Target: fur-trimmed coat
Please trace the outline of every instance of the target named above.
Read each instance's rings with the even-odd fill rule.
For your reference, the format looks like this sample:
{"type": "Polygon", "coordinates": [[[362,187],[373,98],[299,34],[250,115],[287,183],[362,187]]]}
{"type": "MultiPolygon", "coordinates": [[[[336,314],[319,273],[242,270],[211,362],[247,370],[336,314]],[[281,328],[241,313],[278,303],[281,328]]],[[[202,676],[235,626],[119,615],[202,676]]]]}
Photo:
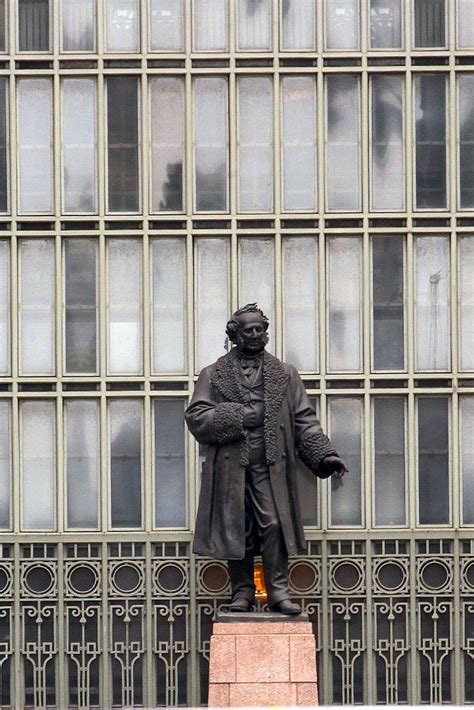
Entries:
{"type": "MultiPolygon", "coordinates": [[[[195,387],[193,398],[185,414],[187,425],[199,443],[208,445],[207,457],[203,465],[199,505],[196,522],[193,551],[198,554],[224,559],[243,559],[245,552],[245,516],[244,512],[245,468],[248,463],[248,447],[245,430],[243,426],[244,402],[239,382],[239,374],[235,351],[231,351],[201,372],[195,387]]],[[[281,361],[265,351],[263,361],[264,399],[264,435],[266,460],[269,467],[272,488],[288,553],[293,555],[306,549],[300,512],[296,479],[296,454],[318,476],[320,461],[327,455],[337,455],[321,427],[307,396],[303,383],[294,367],[281,361]]]]}

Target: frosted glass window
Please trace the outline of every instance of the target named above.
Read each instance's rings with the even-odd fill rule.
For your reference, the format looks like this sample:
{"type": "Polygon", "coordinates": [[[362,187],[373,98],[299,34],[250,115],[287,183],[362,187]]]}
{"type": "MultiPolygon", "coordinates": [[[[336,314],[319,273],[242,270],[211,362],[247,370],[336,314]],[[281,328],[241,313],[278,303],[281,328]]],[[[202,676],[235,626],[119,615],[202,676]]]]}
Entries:
{"type": "Polygon", "coordinates": [[[316,206],[316,90],[314,78],[309,76],[285,76],[282,81],[282,113],[283,153],[282,157],[283,179],[283,210],[314,210],[316,206]]]}
{"type": "Polygon", "coordinates": [[[11,406],[9,401],[4,400],[0,400],[0,528],[6,529],[10,527],[10,510],[11,488],[11,406]]]}
{"type": "Polygon", "coordinates": [[[372,292],[373,314],[373,361],[375,370],[403,370],[405,365],[404,354],[404,269],[403,237],[374,237],[372,241],[372,292]]]}
{"type": "MultiPolygon", "coordinates": [[[[312,526],[317,526],[318,522],[319,502],[318,503],[319,485],[319,480],[297,457],[296,462],[296,478],[300,508],[303,525],[312,526]]],[[[310,398],[310,404],[318,417],[319,403],[316,398],[310,398]]]]}
{"type": "Polygon", "coordinates": [[[52,181],[53,159],[52,132],[52,86],[50,78],[33,78],[18,80],[18,133],[19,155],[19,209],[21,213],[50,213],[52,209],[52,200],[53,190],[52,181]]]}
{"type": "Polygon", "coordinates": [[[361,315],[362,311],[361,288],[362,260],[362,248],[361,239],[354,237],[333,237],[328,239],[328,273],[327,278],[328,300],[328,325],[329,367],[331,371],[360,371],[362,367],[361,340],[361,315]]]}
{"type": "Polygon", "coordinates": [[[66,400],[64,407],[65,415],[65,458],[67,501],[67,527],[97,529],[99,522],[99,487],[100,453],[99,404],[96,400],[72,400],[66,400]]]}
{"type": "Polygon", "coordinates": [[[326,161],[327,205],[330,211],[355,211],[360,209],[360,148],[359,125],[360,112],[359,103],[359,81],[356,76],[327,76],[327,116],[326,161]]]}
{"type": "Polygon", "coordinates": [[[405,196],[404,154],[403,129],[403,94],[404,88],[402,76],[377,74],[372,76],[371,82],[372,116],[371,151],[371,209],[376,211],[383,210],[404,210],[405,196]]]}
{"type": "Polygon", "coordinates": [[[50,50],[50,13],[49,0],[18,0],[18,35],[19,51],[40,52],[50,50]]]}
{"type": "Polygon", "coordinates": [[[334,397],[329,399],[329,412],[330,434],[331,441],[348,468],[350,472],[340,480],[331,479],[330,514],[330,521],[332,526],[357,526],[362,524],[362,497],[361,493],[362,483],[362,440],[363,400],[359,398],[340,398],[334,397]]]}
{"type": "Polygon", "coordinates": [[[0,374],[7,375],[10,370],[10,268],[9,244],[6,240],[1,240],[0,243],[0,374]]]}
{"type": "Polygon", "coordinates": [[[464,236],[459,239],[459,297],[458,301],[459,305],[459,332],[460,370],[474,370],[474,238],[470,236],[464,236]]]}
{"type": "Polygon", "coordinates": [[[418,462],[419,524],[428,525],[449,524],[449,517],[450,485],[449,480],[449,437],[448,432],[449,418],[447,397],[418,397],[418,462]]]}
{"type": "Polygon", "coordinates": [[[64,212],[91,213],[97,212],[97,130],[96,121],[97,111],[95,79],[82,78],[75,79],[63,79],[63,162],[62,166],[64,190],[64,212]]]}
{"type": "Polygon", "coordinates": [[[108,160],[108,211],[138,212],[139,188],[139,164],[138,149],[139,139],[137,106],[138,102],[138,81],[136,77],[116,76],[107,78],[107,106],[108,114],[107,118],[108,160]]]}
{"type": "Polygon", "coordinates": [[[370,5],[370,45],[372,49],[388,49],[401,47],[401,25],[402,17],[401,0],[371,0],[370,5]]]}
{"type": "Polygon", "coordinates": [[[281,48],[284,50],[291,50],[295,49],[306,50],[316,50],[316,0],[287,0],[281,4],[282,22],[282,33],[281,48]]]}
{"type": "Polygon", "coordinates": [[[259,77],[241,77],[238,83],[239,118],[238,123],[239,197],[239,212],[256,212],[271,211],[273,207],[273,80],[269,77],[259,77]]]}
{"type": "Polygon", "coordinates": [[[186,523],[186,477],[185,454],[184,403],[182,399],[168,400],[157,399],[154,403],[154,468],[155,490],[155,527],[184,527],[186,523]]]}
{"type": "Polygon", "coordinates": [[[117,528],[128,527],[132,528],[141,527],[142,521],[142,402],[131,399],[118,399],[109,401],[110,460],[111,528],[117,528]]]}
{"type": "Polygon", "coordinates": [[[416,154],[415,158],[416,166],[416,209],[428,209],[445,208],[447,199],[446,160],[447,147],[446,142],[446,77],[442,74],[424,74],[415,77],[415,108],[416,154]]]}
{"type": "Polygon", "coordinates": [[[195,123],[194,132],[195,192],[196,210],[201,211],[224,211],[228,209],[228,149],[227,80],[223,78],[209,78],[196,78],[194,82],[194,117],[195,123]]]}
{"type": "Polygon", "coordinates": [[[271,0],[236,0],[237,14],[237,21],[238,49],[249,50],[263,50],[272,48],[271,25],[272,19],[271,4],[271,0]]]}
{"type": "Polygon", "coordinates": [[[6,77],[0,78],[0,212],[6,212],[8,209],[8,154],[7,119],[7,94],[8,86],[6,77]]]}
{"type": "Polygon", "coordinates": [[[151,51],[178,51],[184,49],[184,0],[150,0],[149,13],[149,19],[151,27],[151,51]]]}
{"type": "Polygon", "coordinates": [[[457,46],[460,48],[474,48],[474,0],[458,0],[456,16],[457,20],[457,46]]]}
{"type": "Polygon", "coordinates": [[[468,396],[462,396],[460,400],[461,447],[462,502],[462,522],[467,525],[474,525],[474,397],[468,396]]]}
{"type": "Polygon", "coordinates": [[[62,20],[62,47],[63,51],[95,51],[96,43],[96,0],[62,0],[61,6],[62,20]]]}
{"type": "Polygon", "coordinates": [[[85,239],[64,239],[64,246],[65,334],[65,361],[67,373],[89,373],[93,374],[97,372],[97,327],[98,323],[97,312],[97,249],[95,240],[85,239]]]}
{"type": "Polygon", "coordinates": [[[268,350],[273,352],[275,345],[275,326],[274,313],[275,305],[274,301],[275,297],[274,288],[275,279],[274,270],[274,243],[272,239],[250,238],[240,238],[238,247],[239,265],[239,307],[256,302],[270,321],[270,326],[267,332],[269,336],[268,350]]]}
{"type": "Polygon", "coordinates": [[[445,37],[445,0],[414,0],[414,22],[415,44],[415,48],[434,47],[444,47],[446,42],[445,37]]]}
{"type": "Polygon", "coordinates": [[[358,0],[326,0],[325,8],[326,18],[326,48],[332,50],[357,50],[359,47],[359,13],[358,0]]]}
{"type": "Polygon", "coordinates": [[[199,238],[194,241],[195,249],[195,299],[196,307],[195,330],[195,337],[197,348],[196,367],[198,371],[215,361],[219,356],[224,355],[230,344],[226,344],[225,326],[230,315],[230,240],[226,238],[199,238]]]}
{"type": "Polygon", "coordinates": [[[291,237],[284,237],[282,241],[283,255],[283,324],[284,360],[294,365],[298,370],[307,371],[318,371],[318,353],[319,333],[318,310],[318,250],[317,239],[313,237],[291,237]]]}
{"type": "Polygon", "coordinates": [[[458,147],[459,163],[459,196],[461,209],[470,209],[474,208],[474,113],[473,109],[474,103],[474,74],[460,74],[458,78],[459,104],[459,143],[458,147]]]}
{"type": "Polygon", "coordinates": [[[141,243],[137,240],[110,239],[107,243],[108,262],[108,369],[110,374],[140,374],[142,370],[142,260],[141,243]]]}
{"type": "Polygon", "coordinates": [[[22,511],[22,529],[37,529],[54,530],[56,525],[55,456],[55,401],[37,400],[35,401],[24,401],[20,402],[21,432],[21,442],[20,453],[21,457],[22,511]]]}
{"type": "Polygon", "coordinates": [[[416,370],[448,370],[450,365],[450,353],[449,332],[450,328],[449,299],[450,292],[449,275],[449,239],[444,237],[417,237],[415,242],[416,274],[415,294],[416,320],[415,328],[416,336],[416,370]]]}
{"type": "Polygon", "coordinates": [[[139,4],[138,0],[106,0],[106,49],[111,52],[124,51],[139,51],[139,33],[140,25],[139,4]]]}
{"type": "Polygon", "coordinates": [[[194,32],[194,49],[198,51],[220,50],[224,51],[228,49],[227,22],[227,0],[194,0],[193,24],[194,32]]]}
{"type": "Polygon", "coordinates": [[[184,79],[176,77],[152,77],[150,81],[152,155],[151,157],[152,195],[152,208],[153,212],[166,211],[183,211],[183,186],[185,135],[185,116],[184,79]]]}
{"type": "Polygon", "coordinates": [[[19,297],[20,373],[24,375],[53,375],[55,371],[55,342],[54,337],[55,325],[55,248],[53,239],[26,239],[19,242],[19,278],[20,282],[19,297]]]}
{"type": "Polygon", "coordinates": [[[0,0],[0,51],[6,51],[6,34],[5,29],[6,21],[5,4],[5,0],[0,0]]]}
{"type": "Polygon", "coordinates": [[[405,494],[405,400],[401,397],[375,397],[373,401],[374,447],[375,525],[402,525],[406,524],[405,494]]]}
{"type": "Polygon", "coordinates": [[[186,286],[186,244],[184,239],[154,239],[151,243],[153,278],[152,306],[153,320],[153,371],[158,372],[184,372],[186,365],[185,345],[186,341],[186,316],[185,312],[186,286]]]}

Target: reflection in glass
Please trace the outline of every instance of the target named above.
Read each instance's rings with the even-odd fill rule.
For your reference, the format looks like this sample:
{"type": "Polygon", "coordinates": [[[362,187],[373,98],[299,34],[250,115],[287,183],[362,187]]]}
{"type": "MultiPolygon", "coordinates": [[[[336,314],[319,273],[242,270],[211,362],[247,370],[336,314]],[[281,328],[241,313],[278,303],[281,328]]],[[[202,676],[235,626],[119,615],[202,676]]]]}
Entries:
{"type": "Polygon", "coordinates": [[[449,370],[450,356],[449,329],[450,329],[449,306],[450,287],[449,282],[449,239],[444,237],[417,237],[415,243],[416,271],[415,301],[416,309],[416,370],[449,370]]]}
{"type": "Polygon", "coordinates": [[[154,402],[155,445],[154,450],[155,502],[155,527],[183,527],[186,523],[186,477],[185,456],[184,403],[182,399],[168,400],[159,399],[154,402]]]}
{"type": "Polygon", "coordinates": [[[151,160],[152,182],[152,208],[153,212],[164,211],[183,211],[183,176],[185,129],[184,79],[180,77],[151,77],[150,82],[151,120],[151,135],[152,149],[151,160]]]}
{"type": "Polygon", "coordinates": [[[362,467],[361,459],[362,451],[362,426],[363,400],[359,398],[343,398],[331,397],[329,401],[330,440],[350,471],[341,481],[331,480],[330,522],[332,526],[350,526],[362,524],[362,506],[361,501],[362,467]]]}
{"type": "Polygon", "coordinates": [[[449,524],[449,502],[450,498],[449,481],[448,397],[418,397],[418,465],[419,515],[419,524],[426,525],[449,524]]]}
{"type": "Polygon", "coordinates": [[[464,236],[459,238],[459,316],[460,320],[459,327],[460,370],[474,370],[474,238],[471,236],[464,236]]]}
{"type": "Polygon", "coordinates": [[[49,50],[50,40],[50,15],[49,0],[18,0],[18,41],[19,51],[40,52],[49,50]]]}
{"type": "Polygon", "coordinates": [[[20,279],[19,300],[20,374],[36,374],[53,375],[55,370],[55,344],[54,340],[55,320],[54,315],[55,299],[54,295],[55,269],[55,248],[53,239],[27,239],[19,241],[19,275],[20,279]]]}
{"type": "Polygon", "coordinates": [[[357,50],[359,47],[359,13],[358,0],[326,0],[325,15],[326,13],[326,48],[333,50],[357,50]]]}
{"type": "Polygon", "coordinates": [[[446,177],[446,77],[442,74],[423,74],[415,77],[416,156],[416,209],[434,208],[445,208],[447,196],[446,177]]]}
{"type": "Polygon", "coordinates": [[[329,347],[329,367],[331,371],[360,371],[362,366],[361,349],[361,289],[362,247],[360,237],[330,237],[328,241],[328,274],[327,278],[329,315],[328,329],[329,347]]]}
{"type": "Polygon", "coordinates": [[[403,132],[403,80],[402,76],[377,74],[372,76],[371,84],[372,94],[371,173],[371,210],[402,210],[404,206],[404,155],[403,132]]]}
{"type": "Polygon", "coordinates": [[[138,125],[137,103],[138,99],[138,83],[136,77],[118,76],[113,77],[109,76],[107,80],[107,87],[108,171],[108,205],[109,211],[138,211],[139,188],[138,125]]]}
{"type": "Polygon", "coordinates": [[[470,209],[474,208],[474,74],[459,74],[458,78],[459,100],[459,177],[460,205],[461,209],[470,209]]]}
{"type": "Polygon", "coordinates": [[[66,373],[96,373],[97,369],[97,273],[96,263],[97,255],[95,240],[83,239],[64,239],[64,269],[65,277],[64,281],[65,297],[65,347],[66,373]]]}
{"type": "Polygon", "coordinates": [[[39,400],[32,401],[24,400],[20,402],[21,432],[21,446],[22,522],[22,529],[40,529],[53,530],[56,524],[55,501],[55,401],[39,400]]]}
{"type": "Polygon", "coordinates": [[[63,51],[95,51],[96,35],[96,0],[62,0],[62,45],[63,51]]]}
{"type": "Polygon", "coordinates": [[[238,124],[239,197],[239,204],[238,208],[240,212],[271,211],[273,207],[273,82],[271,77],[250,77],[240,78],[238,82],[239,119],[238,124]],[[258,115],[258,121],[254,120],[258,115]]]}
{"type": "Polygon", "coordinates": [[[467,525],[474,525],[474,397],[470,396],[462,396],[460,400],[461,445],[461,451],[462,499],[462,522],[467,525]]]}
{"type": "Polygon", "coordinates": [[[286,0],[281,4],[282,22],[282,50],[291,50],[295,49],[306,50],[316,49],[316,9],[315,0],[286,0]]]}
{"type": "Polygon", "coordinates": [[[458,0],[456,16],[457,20],[457,46],[460,48],[474,48],[474,0],[458,0]]]}
{"type": "Polygon", "coordinates": [[[360,149],[359,126],[359,79],[354,76],[327,76],[327,131],[326,158],[327,204],[329,210],[348,211],[360,210],[360,149]]]}
{"type": "Polygon", "coordinates": [[[194,82],[194,108],[195,130],[194,158],[195,162],[195,190],[196,210],[201,211],[227,211],[228,187],[228,136],[227,113],[227,80],[223,78],[196,78],[194,82]]]}
{"type": "Polygon", "coordinates": [[[95,79],[84,78],[78,79],[65,79],[63,81],[63,158],[64,208],[66,212],[97,212],[97,181],[96,90],[95,79]]]}
{"type": "Polygon", "coordinates": [[[287,76],[282,79],[282,118],[283,146],[282,157],[283,179],[283,210],[314,210],[316,205],[316,107],[315,103],[316,95],[314,78],[309,76],[287,76]]]}
{"type": "Polygon", "coordinates": [[[186,356],[185,352],[186,332],[185,302],[186,294],[186,245],[184,239],[153,239],[151,243],[153,278],[152,304],[153,320],[153,372],[181,372],[185,371],[186,356]]]}
{"type": "Polygon", "coordinates": [[[10,301],[9,297],[10,289],[10,268],[9,243],[5,240],[1,240],[0,243],[0,374],[7,375],[10,370],[10,301]]]}
{"type": "Polygon", "coordinates": [[[95,400],[70,399],[65,401],[65,462],[67,489],[67,528],[97,528],[99,520],[99,472],[100,468],[99,403],[95,400]]]}
{"type": "Polygon", "coordinates": [[[139,4],[138,0],[106,0],[106,49],[111,52],[122,51],[139,51],[139,30],[140,26],[139,19],[139,4]]]}
{"type": "Polygon", "coordinates": [[[275,306],[274,279],[274,243],[272,239],[256,238],[240,238],[238,246],[239,258],[239,308],[249,303],[256,302],[270,321],[270,326],[268,331],[269,341],[267,348],[270,352],[274,352],[275,342],[274,337],[275,329],[274,310],[275,306]]]}
{"type": "Polygon", "coordinates": [[[10,508],[11,486],[11,406],[9,401],[0,400],[0,528],[6,529],[10,527],[10,508]]]}
{"type": "Polygon", "coordinates": [[[237,4],[237,18],[238,48],[245,50],[256,50],[271,49],[272,42],[271,37],[271,23],[272,19],[271,4],[271,0],[236,0],[237,4]]]}
{"type": "Polygon", "coordinates": [[[403,271],[404,264],[403,245],[403,237],[377,237],[372,239],[372,278],[374,370],[404,370],[404,294],[403,271]]]}
{"type": "Polygon", "coordinates": [[[142,483],[141,479],[142,457],[142,402],[131,399],[118,399],[109,401],[110,451],[110,484],[111,506],[111,528],[128,527],[140,527],[142,523],[142,508],[141,497],[142,483]]]}
{"type": "Polygon", "coordinates": [[[194,0],[193,17],[194,39],[194,49],[198,51],[215,50],[225,51],[228,47],[227,30],[227,0],[194,0]]]}
{"type": "Polygon", "coordinates": [[[415,48],[432,47],[444,47],[446,43],[445,36],[445,0],[414,0],[415,48]]]}
{"type": "Polygon", "coordinates": [[[372,49],[391,48],[401,48],[401,21],[402,17],[401,8],[401,0],[370,0],[370,45],[372,49]]]}
{"type": "Polygon", "coordinates": [[[149,18],[151,27],[151,51],[169,51],[173,50],[178,51],[183,49],[184,45],[184,0],[150,0],[149,18]]]}
{"type": "Polygon", "coordinates": [[[405,403],[403,397],[374,397],[374,449],[375,483],[375,525],[404,525],[406,521],[405,502],[405,403]]]}
{"type": "Polygon", "coordinates": [[[318,246],[316,237],[299,237],[289,236],[282,239],[283,257],[283,278],[284,360],[294,365],[298,370],[307,371],[318,371],[318,346],[319,340],[318,305],[318,246]]]}
{"type": "Polygon", "coordinates": [[[8,208],[8,164],[7,141],[7,92],[8,86],[6,77],[1,77],[0,80],[0,212],[6,212],[8,208]]]}

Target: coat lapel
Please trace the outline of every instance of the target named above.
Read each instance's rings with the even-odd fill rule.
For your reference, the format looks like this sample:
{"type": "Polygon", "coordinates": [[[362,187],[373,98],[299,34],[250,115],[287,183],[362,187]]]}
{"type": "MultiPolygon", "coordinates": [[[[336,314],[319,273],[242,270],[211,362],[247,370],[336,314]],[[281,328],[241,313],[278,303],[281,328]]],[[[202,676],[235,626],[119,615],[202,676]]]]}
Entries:
{"type": "Polygon", "coordinates": [[[265,351],[263,366],[265,410],[264,417],[264,433],[267,465],[276,463],[278,428],[278,415],[288,384],[290,377],[285,371],[281,362],[276,357],[265,351]]]}
{"type": "Polygon", "coordinates": [[[243,400],[239,384],[237,365],[235,361],[235,355],[232,350],[217,360],[216,365],[215,372],[211,379],[212,384],[223,396],[227,400],[233,402],[243,403],[243,400]]]}

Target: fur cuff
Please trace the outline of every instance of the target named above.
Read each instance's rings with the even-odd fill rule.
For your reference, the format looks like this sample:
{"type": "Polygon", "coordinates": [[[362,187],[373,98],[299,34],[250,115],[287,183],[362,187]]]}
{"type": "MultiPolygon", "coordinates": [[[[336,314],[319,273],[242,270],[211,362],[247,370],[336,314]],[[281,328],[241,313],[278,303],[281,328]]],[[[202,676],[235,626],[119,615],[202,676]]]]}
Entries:
{"type": "Polygon", "coordinates": [[[225,402],[216,405],[214,413],[214,428],[216,437],[219,444],[225,444],[242,438],[244,434],[243,421],[244,405],[233,402],[225,402]]]}
{"type": "Polygon", "coordinates": [[[323,458],[330,455],[339,456],[333,448],[330,441],[324,433],[317,434],[313,433],[304,436],[298,447],[298,455],[302,462],[315,474],[319,476],[319,466],[323,458]]]}

